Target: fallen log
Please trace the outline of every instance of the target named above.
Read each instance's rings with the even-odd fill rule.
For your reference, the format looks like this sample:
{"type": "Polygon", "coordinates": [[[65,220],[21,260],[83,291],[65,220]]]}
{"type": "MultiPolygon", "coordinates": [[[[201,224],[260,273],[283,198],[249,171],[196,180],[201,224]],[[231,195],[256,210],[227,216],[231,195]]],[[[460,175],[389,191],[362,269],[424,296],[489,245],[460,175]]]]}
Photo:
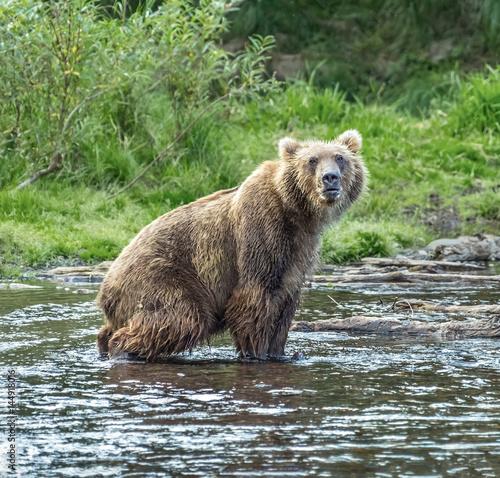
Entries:
{"type": "Polygon", "coordinates": [[[403,270],[404,271],[398,271],[386,273],[360,274],[331,275],[327,276],[321,275],[314,275],[311,281],[319,283],[349,283],[353,282],[376,283],[384,283],[388,282],[395,283],[405,282],[416,283],[424,283],[433,282],[444,283],[455,282],[478,283],[500,283],[500,275],[481,275],[459,274],[441,274],[433,273],[411,272],[403,270]]]}
{"type": "Polygon", "coordinates": [[[414,299],[403,300],[399,300],[394,303],[393,307],[402,310],[421,310],[445,313],[462,313],[475,315],[480,314],[500,314],[500,305],[485,305],[461,306],[414,299]]]}
{"type": "Polygon", "coordinates": [[[332,266],[328,265],[320,266],[315,272],[316,275],[348,274],[367,274],[387,272],[393,272],[406,269],[405,267],[401,266],[400,267],[394,266],[380,267],[360,264],[356,266],[332,266]]]}
{"type": "Polygon", "coordinates": [[[400,321],[396,319],[365,316],[354,316],[346,319],[338,319],[318,320],[311,322],[293,322],[290,330],[297,332],[322,332],[326,331],[347,332],[358,334],[376,334],[392,336],[393,335],[413,337],[462,338],[500,338],[500,317],[495,317],[476,320],[450,321],[439,323],[430,323],[412,320],[400,321]]]}
{"type": "Polygon", "coordinates": [[[395,266],[416,267],[420,267],[424,268],[429,267],[433,267],[451,270],[483,270],[487,268],[484,266],[475,264],[445,261],[429,260],[415,260],[399,258],[369,258],[360,259],[363,265],[371,265],[380,267],[395,266]]]}

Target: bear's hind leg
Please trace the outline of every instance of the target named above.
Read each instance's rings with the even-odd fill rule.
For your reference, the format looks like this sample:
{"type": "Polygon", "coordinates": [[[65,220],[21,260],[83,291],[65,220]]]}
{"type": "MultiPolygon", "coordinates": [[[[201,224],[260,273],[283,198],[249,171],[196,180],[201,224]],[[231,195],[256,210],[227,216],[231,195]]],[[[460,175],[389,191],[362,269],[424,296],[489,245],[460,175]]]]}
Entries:
{"type": "Polygon", "coordinates": [[[175,310],[165,311],[166,310],[152,312],[142,311],[131,318],[128,326],[121,328],[114,333],[109,342],[109,356],[112,357],[124,352],[136,355],[153,362],[160,354],[171,355],[191,350],[197,345],[207,340],[212,333],[213,326],[212,321],[203,319],[193,306],[188,309],[183,308],[182,315],[176,314],[175,310]]]}

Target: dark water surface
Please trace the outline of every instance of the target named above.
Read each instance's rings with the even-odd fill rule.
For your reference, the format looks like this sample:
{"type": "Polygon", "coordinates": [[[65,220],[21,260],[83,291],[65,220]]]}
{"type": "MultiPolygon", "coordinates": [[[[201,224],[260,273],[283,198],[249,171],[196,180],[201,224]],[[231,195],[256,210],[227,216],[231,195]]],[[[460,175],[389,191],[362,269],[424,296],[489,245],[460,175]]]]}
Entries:
{"type": "MultiPolygon", "coordinates": [[[[203,477],[210,476],[341,477],[372,476],[381,477],[500,476],[500,342],[493,340],[436,341],[360,336],[332,333],[291,333],[286,354],[302,351],[307,358],[296,362],[243,364],[237,361],[229,340],[224,338],[172,363],[155,364],[99,361],[94,341],[103,318],[94,303],[95,295],[74,294],[75,288],[56,288],[56,284],[42,283],[43,290],[0,290],[0,357],[2,414],[6,411],[8,370],[13,370],[18,378],[16,392],[17,430],[16,437],[18,476],[41,477],[203,477]]],[[[387,308],[397,298],[422,298],[467,304],[500,303],[499,287],[439,287],[402,289],[385,285],[370,288],[349,286],[313,288],[305,291],[297,321],[362,314],[388,316],[387,308]]],[[[0,474],[7,473],[7,430],[2,426],[0,474]]],[[[424,320],[446,320],[442,315],[417,315],[424,320]]],[[[392,315],[409,319],[411,313],[392,315]]]]}

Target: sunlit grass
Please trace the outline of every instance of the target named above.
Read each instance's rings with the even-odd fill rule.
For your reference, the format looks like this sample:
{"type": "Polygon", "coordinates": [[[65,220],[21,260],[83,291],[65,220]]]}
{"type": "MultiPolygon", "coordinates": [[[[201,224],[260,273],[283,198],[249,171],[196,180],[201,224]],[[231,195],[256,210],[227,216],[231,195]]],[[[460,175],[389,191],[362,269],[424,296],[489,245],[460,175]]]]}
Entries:
{"type": "Polygon", "coordinates": [[[459,97],[457,102],[452,105],[447,116],[448,128],[455,134],[464,132],[492,130],[496,134],[500,134],[500,67],[494,68],[488,66],[486,75],[480,74],[471,75],[466,82],[459,83],[459,97]]]}

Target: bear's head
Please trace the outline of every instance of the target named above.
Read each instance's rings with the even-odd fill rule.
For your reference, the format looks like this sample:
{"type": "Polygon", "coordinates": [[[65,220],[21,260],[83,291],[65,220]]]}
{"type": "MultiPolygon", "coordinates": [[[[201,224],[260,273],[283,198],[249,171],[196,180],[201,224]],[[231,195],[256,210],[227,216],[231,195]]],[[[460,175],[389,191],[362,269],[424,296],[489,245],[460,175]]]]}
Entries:
{"type": "Polygon", "coordinates": [[[348,130],[332,141],[327,142],[319,141],[310,141],[300,142],[288,137],[280,140],[279,144],[280,156],[287,165],[289,170],[294,172],[295,183],[309,200],[320,206],[332,206],[336,204],[348,207],[359,197],[364,188],[366,180],[366,171],[359,153],[362,143],[362,138],[359,132],[355,130],[348,130]]]}

